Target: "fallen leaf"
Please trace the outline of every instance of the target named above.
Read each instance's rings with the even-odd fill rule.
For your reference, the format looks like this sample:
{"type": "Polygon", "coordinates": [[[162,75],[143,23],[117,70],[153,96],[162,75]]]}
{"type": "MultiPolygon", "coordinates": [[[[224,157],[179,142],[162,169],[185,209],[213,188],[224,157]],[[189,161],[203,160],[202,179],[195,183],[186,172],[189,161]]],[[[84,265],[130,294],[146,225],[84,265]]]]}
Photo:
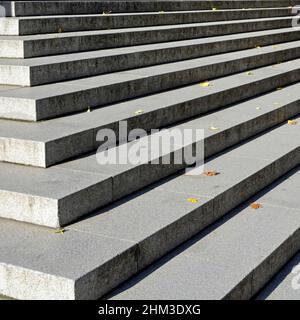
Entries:
{"type": "Polygon", "coordinates": [[[277,87],[276,90],[282,90],[284,88],[280,87],[277,87]]]}
{"type": "Polygon", "coordinates": [[[256,46],[254,47],[258,49],[262,47],[258,45],[256,45],[256,46]]]}
{"type": "Polygon", "coordinates": [[[64,234],[66,230],[62,228],[60,229],[55,230],[55,234],[64,234]]]}
{"type": "Polygon", "coordinates": [[[210,130],[215,131],[219,130],[219,128],[213,125],[212,124],[209,128],[210,130]]]}
{"type": "Polygon", "coordinates": [[[91,107],[88,107],[87,112],[91,112],[91,107]]]}
{"type": "Polygon", "coordinates": [[[214,8],[213,6],[212,11],[217,11],[218,10],[215,6],[214,8]]]}
{"type": "Polygon", "coordinates": [[[291,125],[296,125],[297,123],[297,121],[295,120],[288,120],[288,124],[291,125]]]}
{"type": "Polygon", "coordinates": [[[195,203],[199,202],[199,200],[195,198],[188,198],[187,200],[188,202],[195,203]]]}
{"type": "Polygon", "coordinates": [[[209,170],[202,173],[207,176],[208,176],[212,177],[210,176],[215,176],[219,174],[220,173],[214,170],[209,170]]]}
{"type": "Polygon", "coordinates": [[[256,110],[261,110],[261,107],[256,107],[256,110]]]}
{"type": "Polygon", "coordinates": [[[58,33],[62,33],[63,32],[63,28],[59,27],[58,29],[58,33]]]}
{"type": "Polygon", "coordinates": [[[254,75],[254,73],[250,71],[249,70],[246,74],[250,76],[254,75]]]}
{"type": "Polygon", "coordinates": [[[111,14],[111,11],[104,11],[103,10],[102,15],[107,15],[111,14]]]}
{"type": "Polygon", "coordinates": [[[208,81],[203,81],[205,82],[201,82],[199,85],[202,87],[208,87],[213,85],[208,81]]]}
{"type": "Polygon", "coordinates": [[[258,203],[252,203],[250,206],[251,208],[256,210],[257,209],[262,208],[262,204],[258,203]]]}
{"type": "Polygon", "coordinates": [[[158,11],[158,14],[164,14],[166,12],[162,11],[158,11]]]}
{"type": "Polygon", "coordinates": [[[141,109],[134,112],[136,113],[134,114],[138,115],[143,113],[145,111],[141,109]]]}

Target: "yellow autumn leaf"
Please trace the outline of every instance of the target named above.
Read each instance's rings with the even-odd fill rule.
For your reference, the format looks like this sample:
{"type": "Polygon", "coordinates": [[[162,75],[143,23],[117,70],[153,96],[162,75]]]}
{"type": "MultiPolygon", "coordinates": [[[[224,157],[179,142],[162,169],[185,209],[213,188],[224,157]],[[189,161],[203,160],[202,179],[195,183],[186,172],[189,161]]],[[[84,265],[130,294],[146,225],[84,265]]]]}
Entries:
{"type": "Polygon", "coordinates": [[[199,200],[195,198],[188,198],[187,200],[188,202],[195,203],[199,202],[199,200]]]}
{"type": "Polygon", "coordinates": [[[143,113],[145,111],[141,109],[134,112],[136,113],[134,114],[138,115],[143,113]]]}
{"type": "Polygon", "coordinates": [[[208,87],[213,85],[208,81],[203,81],[205,82],[201,82],[199,85],[202,87],[208,87]]]}
{"type": "Polygon", "coordinates": [[[256,45],[256,46],[254,47],[258,49],[262,47],[260,45],[256,45]]]}
{"type": "Polygon", "coordinates": [[[214,8],[213,6],[212,11],[217,11],[219,9],[215,7],[214,8]]]}
{"type": "Polygon", "coordinates": [[[250,76],[254,75],[254,73],[250,71],[246,72],[246,74],[250,76]]]}
{"type": "Polygon", "coordinates": [[[64,234],[66,230],[62,228],[55,230],[55,234],[64,234]]]}
{"type": "Polygon", "coordinates": [[[296,125],[297,123],[297,121],[295,120],[288,120],[288,124],[291,125],[296,125]]]}

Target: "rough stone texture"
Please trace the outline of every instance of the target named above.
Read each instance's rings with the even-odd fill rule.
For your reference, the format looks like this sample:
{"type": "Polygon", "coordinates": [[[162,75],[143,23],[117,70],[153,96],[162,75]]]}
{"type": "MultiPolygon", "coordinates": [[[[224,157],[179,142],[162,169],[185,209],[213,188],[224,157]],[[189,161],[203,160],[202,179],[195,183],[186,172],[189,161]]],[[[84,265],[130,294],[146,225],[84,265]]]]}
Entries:
{"type": "MultiPolygon", "coordinates": [[[[255,140],[259,153],[251,148],[253,141],[231,150],[208,162],[207,166],[219,169],[221,174],[214,177],[202,176],[198,177],[178,176],[162,182],[153,188],[125,199],[81,221],[67,227],[65,233],[57,234],[52,230],[1,219],[0,228],[1,243],[5,243],[6,250],[0,250],[1,278],[5,280],[0,287],[0,293],[18,298],[42,299],[47,298],[71,299],[98,298],[120,283],[198,232],[237,205],[241,203],[299,163],[299,150],[293,146],[298,138],[295,131],[294,143],[290,138],[285,125],[261,136],[255,140]],[[280,154],[276,148],[269,150],[265,147],[275,140],[283,142],[280,154]],[[228,185],[228,177],[232,176],[233,168],[239,166],[239,176],[228,185]],[[222,197],[230,199],[234,196],[235,202],[225,206],[218,205],[219,200],[223,204],[222,197]],[[191,178],[198,182],[198,186],[189,191],[186,186],[191,186],[191,178]],[[177,183],[181,190],[173,188],[177,179],[187,179],[182,183],[177,183]],[[25,273],[27,281],[21,281],[21,286],[17,286],[19,277],[24,277],[25,273]],[[186,200],[191,196],[199,200],[195,203],[191,203],[186,200]],[[246,157],[237,156],[241,147],[246,157]],[[209,192],[207,182],[214,179],[209,192]],[[25,256],[20,254],[25,247],[27,252],[25,256]],[[216,195],[215,188],[223,184],[216,195]],[[85,258],[78,260],[78,254],[85,258]]],[[[235,221],[239,222],[226,228],[226,237],[222,237],[222,228],[214,234],[219,235],[215,241],[220,237],[224,246],[217,246],[218,250],[228,249],[231,242],[240,243],[239,252],[246,256],[244,243],[249,245],[252,253],[248,258],[250,263],[239,269],[245,275],[258,266],[264,266],[263,272],[256,273],[258,288],[263,282],[260,277],[268,276],[269,268],[262,263],[286,238],[291,232],[300,226],[295,222],[299,214],[289,213],[293,219],[286,219],[287,214],[281,210],[276,220],[273,216],[274,210],[267,210],[269,204],[265,203],[265,211],[248,211],[235,221]],[[276,228],[276,233],[270,233],[261,252],[257,251],[261,242],[257,236],[257,222],[261,220],[262,212],[267,225],[272,223],[272,228],[276,228]],[[241,242],[242,229],[237,234],[238,228],[246,228],[247,234],[253,240],[241,242]]],[[[219,255],[207,245],[203,254],[212,255],[221,260],[224,254],[219,255]]],[[[259,227],[262,236],[267,237],[262,223],[259,227]]],[[[284,259],[278,257],[276,264],[272,263],[275,269],[284,259]]],[[[227,286],[225,290],[218,290],[219,294],[228,292],[231,287],[227,286]]],[[[249,291],[244,291],[242,297],[249,297],[249,291]]],[[[243,261],[231,252],[237,261],[243,261]]],[[[238,278],[234,278],[232,283],[237,283],[238,278]]],[[[230,297],[237,291],[230,291],[230,297]]],[[[206,241],[210,243],[208,236],[206,241]]]]}

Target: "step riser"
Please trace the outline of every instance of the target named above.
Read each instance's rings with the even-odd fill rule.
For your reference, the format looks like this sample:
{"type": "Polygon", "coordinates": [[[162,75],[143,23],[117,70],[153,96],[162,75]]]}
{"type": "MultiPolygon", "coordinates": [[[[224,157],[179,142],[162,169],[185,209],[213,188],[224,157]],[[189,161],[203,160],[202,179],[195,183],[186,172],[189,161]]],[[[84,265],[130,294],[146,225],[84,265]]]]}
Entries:
{"type": "Polygon", "coordinates": [[[7,9],[7,16],[23,16],[67,14],[96,14],[101,13],[104,11],[120,12],[163,11],[198,10],[209,10],[215,7],[222,9],[239,9],[246,8],[269,7],[281,7],[290,6],[299,3],[298,1],[215,1],[179,1],[165,2],[161,1],[136,2],[116,2],[106,1],[102,2],[84,1],[74,3],[62,2],[30,2],[26,3],[17,1],[12,4],[8,3],[4,4],[7,9]]]}
{"type": "Polygon", "coordinates": [[[78,91],[38,100],[32,100],[10,97],[0,97],[0,117],[7,119],[17,119],[22,120],[35,121],[52,118],[74,112],[86,110],[90,107],[96,107],[124,100],[142,96],[151,93],[155,93],[204,80],[215,78],[242,71],[292,59],[299,57],[299,52],[298,48],[292,48],[290,49],[238,59],[196,68],[171,72],[160,75],[152,76],[126,81],[105,86],[88,89],[82,89],[78,91]]]}
{"type": "Polygon", "coordinates": [[[291,8],[283,9],[256,10],[246,11],[218,11],[189,13],[157,14],[119,16],[115,16],[81,17],[67,17],[49,18],[18,20],[0,20],[0,35],[28,35],[52,33],[82,31],[123,28],[152,26],[194,23],[231,20],[254,19],[263,18],[280,17],[293,15],[291,8]]]}
{"type": "MultiPolygon", "coordinates": [[[[74,282],[64,278],[35,272],[29,269],[24,269],[16,266],[6,265],[0,269],[2,274],[7,281],[7,286],[8,290],[0,293],[22,299],[33,299],[38,296],[41,299],[97,299],[103,296],[111,290],[155,261],[205,228],[267,186],[296,166],[300,162],[299,149],[290,152],[285,156],[277,160],[225,191],[219,196],[214,198],[206,204],[199,207],[190,212],[180,219],[175,221],[166,227],[153,234],[145,240],[133,246],[97,268],[74,282]],[[12,275],[17,275],[26,276],[27,282],[21,284],[15,281],[20,278],[12,275]],[[56,288],[59,282],[59,292],[51,288],[56,288]],[[232,201],[224,202],[224,199],[232,199],[232,201]],[[36,288],[34,294],[31,289],[32,287],[36,288]]],[[[274,266],[279,266],[277,262],[274,266]]]]}
{"type": "Polygon", "coordinates": [[[25,58],[52,55],[63,54],[75,52],[89,51],[102,49],[144,44],[183,40],[239,33],[246,32],[275,29],[286,28],[292,27],[292,19],[285,19],[249,22],[227,24],[226,27],[222,24],[206,26],[190,27],[157,30],[139,31],[135,31],[124,33],[119,33],[92,35],[66,37],[62,37],[63,34],[56,37],[46,39],[28,40],[24,41],[24,50],[20,50],[18,42],[23,42],[20,40],[0,40],[0,57],[17,58],[25,58]]]}
{"type": "Polygon", "coordinates": [[[264,262],[259,265],[247,276],[234,288],[224,298],[224,300],[246,300],[250,299],[262,289],[280,270],[299,250],[300,244],[300,229],[299,229],[293,234],[276,249],[264,262]]]}
{"type": "MultiPolygon", "coordinates": [[[[6,218],[44,225],[50,227],[54,227],[63,226],[104,205],[128,195],[145,187],[184,168],[186,164],[178,165],[156,165],[146,164],[138,166],[131,170],[114,176],[112,180],[105,180],[97,184],[71,195],[66,198],[59,200],[58,205],[56,200],[34,196],[5,191],[1,192],[6,201],[0,202],[0,216],[6,218]],[[143,180],[139,179],[143,171],[143,180]],[[39,214],[43,212],[42,216],[39,214]]],[[[204,140],[205,152],[206,157],[211,156],[227,148],[290,118],[299,113],[300,109],[300,103],[298,101],[246,122],[218,133],[204,140]]],[[[175,152],[171,152],[171,160],[173,157],[175,152]]],[[[196,147],[196,142],[192,145],[196,147]]],[[[177,153],[181,153],[181,148],[177,153]]]]}
{"type": "Polygon", "coordinates": [[[285,33],[263,36],[259,36],[251,38],[236,39],[217,42],[170,48],[166,48],[158,50],[152,50],[141,52],[121,54],[120,55],[96,58],[45,65],[29,67],[6,65],[0,65],[0,83],[9,85],[32,86],[74,79],[82,77],[93,76],[111,72],[119,71],[165,63],[173,62],[185,59],[191,59],[211,55],[252,48],[258,45],[262,46],[299,40],[300,38],[300,32],[285,32],[285,33]]]}
{"type": "MultiPolygon", "coordinates": [[[[207,97],[200,98],[170,106],[145,114],[134,116],[128,119],[122,119],[128,121],[128,129],[141,128],[148,131],[154,128],[160,128],[208,112],[210,112],[219,108],[272,90],[276,88],[296,82],[300,80],[300,74],[298,69],[290,72],[255,82],[219,92],[207,97]]],[[[95,150],[98,147],[96,141],[96,134],[101,129],[112,128],[117,134],[118,122],[114,122],[107,125],[82,132],[49,142],[46,144],[39,142],[2,138],[0,139],[1,161],[16,163],[41,167],[47,167],[70,158],[76,156],[95,150]]]]}

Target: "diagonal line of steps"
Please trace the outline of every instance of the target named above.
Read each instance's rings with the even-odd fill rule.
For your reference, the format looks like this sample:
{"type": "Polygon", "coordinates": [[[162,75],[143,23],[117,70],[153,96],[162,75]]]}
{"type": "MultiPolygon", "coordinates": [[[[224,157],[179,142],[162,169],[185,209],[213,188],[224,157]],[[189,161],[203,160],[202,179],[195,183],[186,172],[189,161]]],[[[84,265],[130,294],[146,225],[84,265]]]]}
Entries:
{"type": "MultiPolygon", "coordinates": [[[[228,212],[254,195],[299,164],[299,131],[296,127],[286,124],[225,152],[207,162],[206,166],[220,171],[219,175],[212,177],[202,176],[194,177],[182,175],[175,176],[150,189],[117,203],[86,219],[69,226],[63,234],[55,234],[53,230],[36,226],[23,224],[3,219],[0,225],[0,238],[6,249],[0,252],[0,275],[5,281],[1,282],[0,293],[20,299],[94,299],[99,298],[118,285],[199,232],[228,212]],[[192,203],[187,200],[190,196],[199,200],[192,203]],[[26,247],[26,255],[21,254],[26,247]],[[279,147],[274,149],[274,142],[279,147]]],[[[274,254],[268,257],[273,272],[282,261],[276,260],[279,251],[284,251],[286,257],[299,243],[298,211],[289,224],[284,213],[280,224],[277,219],[260,217],[259,213],[253,212],[253,224],[257,219],[271,223],[278,232],[268,234],[279,237],[269,247],[267,242],[262,249],[273,250],[274,254]],[[288,223],[288,229],[280,228],[283,222],[288,223]]],[[[254,277],[253,281],[259,286],[263,281],[254,277]]],[[[251,238],[258,251],[258,239],[251,238]]],[[[263,279],[269,276],[267,268],[263,279]]],[[[241,240],[235,227],[236,238],[241,240]]],[[[234,290],[227,296],[234,297],[234,290]]],[[[248,227],[246,235],[250,235],[248,227]]],[[[249,291],[244,294],[248,298],[249,291]]],[[[265,233],[266,228],[260,228],[265,233]]],[[[266,267],[264,263],[259,266],[266,267]]]]}
{"type": "Polygon", "coordinates": [[[54,56],[23,59],[0,59],[0,83],[10,85],[34,86],[48,83],[68,80],[118,71],[183,60],[197,58],[210,55],[276,44],[293,41],[300,40],[300,33],[298,29],[292,28],[254,32],[192,40],[178,41],[169,43],[165,43],[135,46],[78,53],[54,56]]]}
{"type": "Polygon", "coordinates": [[[66,14],[96,14],[104,12],[137,12],[160,11],[200,10],[209,10],[213,8],[224,9],[262,8],[271,7],[280,7],[291,6],[300,2],[298,1],[285,0],[261,1],[240,1],[235,1],[26,1],[2,2],[6,8],[7,16],[34,16],[66,14]]]}
{"type": "Polygon", "coordinates": [[[0,36],[0,57],[19,58],[25,58],[39,56],[46,56],[76,52],[87,51],[136,45],[174,41],[216,36],[264,30],[291,28],[294,17],[276,17],[274,18],[252,19],[202,23],[186,24],[132,28],[92,31],[82,31],[67,33],[29,35],[23,36],[0,36]]]}
{"type": "Polygon", "coordinates": [[[140,13],[112,14],[80,15],[43,16],[12,18],[0,19],[0,35],[28,35],[52,33],[82,31],[138,27],[143,27],[159,25],[167,25],[212,22],[230,20],[255,19],[277,17],[290,16],[295,14],[292,8],[267,8],[265,9],[223,10],[213,11],[195,11],[140,13]]]}
{"type": "MultiPolygon", "coordinates": [[[[295,190],[300,184],[300,166],[284,177],[222,219],[138,275],[110,294],[110,299],[152,300],[179,299],[195,300],[248,299],[254,296],[262,287],[297,251],[300,245],[300,201],[295,190]],[[260,203],[263,207],[257,210],[253,210],[248,206],[254,202],[260,203]],[[283,199],[287,202],[282,203],[279,199],[283,199]]],[[[288,298],[282,292],[287,292],[295,298],[299,298],[297,290],[292,290],[291,279],[296,275],[290,274],[284,285],[284,290],[277,288],[271,297],[279,299],[288,298]]],[[[85,232],[89,228],[82,228],[85,232]]],[[[297,260],[299,264],[299,255],[297,260]]]]}
{"type": "MultiPolygon", "coordinates": [[[[252,49],[212,56],[135,69],[69,81],[28,88],[20,88],[0,92],[0,117],[10,119],[29,120],[33,121],[51,118],[69,113],[86,110],[90,108],[162,91],[213,78],[219,77],[249,69],[293,59],[298,58],[300,53],[298,48],[300,41],[295,41],[290,43],[284,43],[277,46],[269,46],[258,49],[252,49]]],[[[298,66],[300,59],[291,62],[282,64],[282,72],[286,70],[295,71],[298,66]]]]}
{"type": "MultiPolygon", "coordinates": [[[[181,130],[198,128],[205,130],[205,138],[193,138],[193,144],[179,145],[173,144],[170,151],[159,151],[151,154],[148,160],[144,160],[137,164],[98,164],[96,154],[88,155],[47,169],[33,168],[10,164],[0,163],[0,196],[6,200],[0,203],[0,216],[52,227],[62,226],[100,207],[125,196],[161,179],[187,166],[186,162],[175,164],[173,158],[181,154],[191,146],[195,148],[204,144],[205,157],[208,157],[248,138],[270,128],[299,114],[299,83],[283,90],[272,92],[267,94],[199,118],[184,122],[169,128],[181,130]],[[162,164],[163,159],[171,159],[170,165],[162,164]],[[153,160],[158,160],[159,164],[149,163],[153,160]],[[212,122],[217,129],[211,128],[212,122]]],[[[128,149],[132,148],[135,142],[128,142],[128,149]]],[[[122,145],[115,147],[117,155],[122,145]]],[[[295,129],[295,139],[300,132],[295,129]]],[[[155,151],[151,144],[151,151],[155,151]]],[[[145,136],[144,140],[151,139],[145,136]]]]}
{"type": "MultiPolygon", "coordinates": [[[[97,149],[98,144],[95,138],[99,129],[111,128],[118,134],[118,121],[127,121],[129,130],[136,128],[141,128],[148,131],[154,128],[160,128],[207,112],[211,112],[218,108],[285,86],[298,81],[300,76],[299,68],[300,60],[295,60],[275,65],[253,70],[251,76],[244,72],[211,81],[211,86],[203,88],[198,84],[125,102],[78,114],[37,123],[29,123],[16,121],[0,120],[0,160],[4,161],[42,167],[46,167],[65,160],[97,149]]],[[[279,106],[297,101],[297,85],[271,94],[273,98],[257,103],[257,107],[264,106],[270,107],[275,103],[279,106]],[[282,97],[286,92],[288,96],[282,97]]]]}

